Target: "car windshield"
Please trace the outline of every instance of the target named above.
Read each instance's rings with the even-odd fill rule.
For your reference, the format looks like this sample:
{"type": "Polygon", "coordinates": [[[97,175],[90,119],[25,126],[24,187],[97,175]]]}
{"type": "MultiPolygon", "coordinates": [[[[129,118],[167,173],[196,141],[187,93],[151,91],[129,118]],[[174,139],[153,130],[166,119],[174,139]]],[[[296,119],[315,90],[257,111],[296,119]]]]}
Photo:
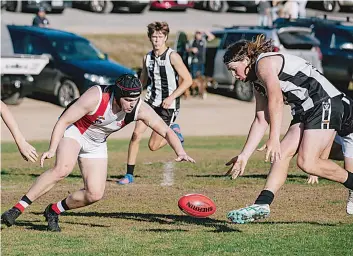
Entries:
{"type": "Polygon", "coordinates": [[[71,40],[65,39],[59,38],[61,39],[56,39],[52,40],[52,45],[61,60],[100,60],[105,59],[105,57],[103,53],[102,53],[89,42],[84,40],[71,40]]]}

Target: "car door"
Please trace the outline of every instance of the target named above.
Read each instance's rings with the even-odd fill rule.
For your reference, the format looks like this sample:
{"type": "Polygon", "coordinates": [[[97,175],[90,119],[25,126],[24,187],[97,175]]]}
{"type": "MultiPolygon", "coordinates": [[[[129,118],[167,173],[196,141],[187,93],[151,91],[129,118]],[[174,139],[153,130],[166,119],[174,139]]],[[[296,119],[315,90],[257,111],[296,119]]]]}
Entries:
{"type": "Polygon", "coordinates": [[[334,81],[338,81],[346,83],[348,86],[348,81],[350,81],[352,76],[351,71],[353,60],[353,53],[352,49],[344,49],[342,46],[345,44],[352,44],[353,40],[353,36],[346,31],[342,30],[335,30],[332,35],[331,40],[330,48],[328,52],[328,57],[327,62],[330,62],[332,74],[329,75],[335,78],[331,79],[334,81]]]}
{"type": "Polygon", "coordinates": [[[42,71],[38,76],[34,76],[35,88],[36,91],[42,92],[50,94],[53,94],[55,86],[59,79],[60,71],[56,67],[53,57],[53,53],[52,48],[47,38],[31,34],[28,34],[25,39],[25,42],[26,54],[31,54],[35,55],[48,54],[50,55],[50,60],[46,67],[42,71]]]}

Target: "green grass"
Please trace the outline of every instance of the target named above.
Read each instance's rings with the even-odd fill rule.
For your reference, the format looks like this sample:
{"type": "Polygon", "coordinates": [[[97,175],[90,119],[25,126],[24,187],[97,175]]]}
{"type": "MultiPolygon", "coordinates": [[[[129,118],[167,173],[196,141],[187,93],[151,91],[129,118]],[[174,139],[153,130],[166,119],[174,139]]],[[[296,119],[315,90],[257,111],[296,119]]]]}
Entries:
{"type": "MultiPolygon", "coordinates": [[[[263,154],[257,153],[248,163],[248,167],[244,176],[235,181],[223,176],[227,169],[223,164],[239,152],[244,142],[245,137],[197,137],[187,138],[186,151],[198,161],[195,165],[188,163],[174,163],[174,185],[169,187],[161,186],[165,163],[176,158],[168,146],[157,152],[149,152],[146,139],[142,142],[136,170],[135,184],[127,186],[119,186],[114,182],[124,173],[128,140],[109,140],[109,172],[104,200],[90,206],[67,212],[60,217],[61,233],[48,233],[42,212],[47,204],[61,200],[70,192],[80,189],[83,185],[78,168],[51,191],[35,202],[18,220],[17,225],[10,228],[2,226],[2,255],[174,255],[353,255],[353,216],[345,215],[345,203],[347,192],[341,185],[321,180],[319,185],[311,186],[306,184],[306,176],[296,168],[294,160],[290,165],[289,180],[276,197],[271,209],[271,217],[261,222],[244,225],[233,225],[226,220],[225,216],[228,211],[252,203],[264,184],[269,165],[263,161],[263,154]],[[185,215],[176,207],[179,197],[188,193],[202,193],[213,199],[218,207],[216,213],[209,218],[197,219],[185,215]]],[[[10,143],[2,143],[2,176],[2,212],[17,202],[43,170],[37,164],[32,164],[22,161],[15,145],[10,143]]],[[[42,152],[48,148],[48,142],[32,142],[38,151],[42,152]]],[[[53,165],[54,159],[46,161],[46,169],[53,165]]]]}

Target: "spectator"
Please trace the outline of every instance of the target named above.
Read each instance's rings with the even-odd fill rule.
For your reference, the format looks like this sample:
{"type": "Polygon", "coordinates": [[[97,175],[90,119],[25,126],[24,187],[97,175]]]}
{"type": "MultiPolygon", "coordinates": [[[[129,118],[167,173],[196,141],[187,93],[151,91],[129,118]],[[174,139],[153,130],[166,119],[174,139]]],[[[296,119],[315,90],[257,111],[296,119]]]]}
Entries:
{"type": "Polygon", "coordinates": [[[32,24],[33,26],[44,27],[49,27],[49,21],[46,17],[46,13],[44,7],[40,7],[37,14],[34,18],[32,24]]]}
{"type": "Polygon", "coordinates": [[[193,79],[199,76],[203,76],[204,74],[205,62],[205,54],[207,41],[212,41],[215,37],[213,34],[207,31],[201,31],[199,30],[195,32],[195,36],[190,48],[187,50],[190,52],[191,56],[191,71],[192,77],[193,79]]]}
{"type": "Polygon", "coordinates": [[[297,19],[299,14],[299,8],[298,1],[294,0],[288,0],[285,4],[283,10],[283,17],[286,18],[293,19],[297,19]]]}
{"type": "Polygon", "coordinates": [[[299,16],[301,18],[305,18],[306,16],[306,8],[307,0],[298,0],[299,16]]]}
{"type": "Polygon", "coordinates": [[[269,1],[265,0],[260,0],[258,6],[258,13],[260,14],[259,19],[259,26],[270,26],[270,15],[271,5],[269,1]]]}

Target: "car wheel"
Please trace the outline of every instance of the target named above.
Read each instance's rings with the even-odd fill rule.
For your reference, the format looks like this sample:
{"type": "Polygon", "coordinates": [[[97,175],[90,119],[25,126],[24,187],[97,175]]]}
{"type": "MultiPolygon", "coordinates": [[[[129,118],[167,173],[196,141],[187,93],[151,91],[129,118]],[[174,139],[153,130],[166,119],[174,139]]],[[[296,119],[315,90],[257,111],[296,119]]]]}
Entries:
{"type": "Polygon", "coordinates": [[[328,1],[324,0],[322,3],[322,7],[324,11],[331,12],[333,12],[335,9],[336,5],[336,1],[328,1]]]}
{"type": "Polygon", "coordinates": [[[252,100],[254,95],[253,88],[250,83],[245,83],[241,81],[237,80],[238,81],[235,81],[234,87],[235,97],[240,100],[245,101],[250,101],[252,100]]]}
{"type": "Polygon", "coordinates": [[[5,99],[2,99],[3,102],[9,105],[19,105],[23,100],[23,96],[22,98],[20,92],[17,92],[15,93],[9,97],[5,99]]]}
{"type": "Polygon", "coordinates": [[[100,1],[94,0],[96,1],[90,1],[89,6],[91,12],[100,13],[108,13],[110,12],[112,8],[111,7],[112,3],[109,1],[100,1]]]}
{"type": "Polygon", "coordinates": [[[224,1],[220,0],[216,0],[214,1],[209,1],[208,4],[208,10],[214,12],[222,12],[224,7],[224,1]]]}
{"type": "Polygon", "coordinates": [[[73,81],[65,80],[61,85],[58,91],[57,100],[58,98],[58,104],[63,107],[65,107],[75,99],[79,97],[80,95],[79,91],[76,85],[72,82],[73,81]]]}
{"type": "Polygon", "coordinates": [[[16,12],[21,12],[22,10],[22,1],[18,1],[14,0],[16,1],[7,1],[6,4],[6,9],[7,11],[16,12]]]}

